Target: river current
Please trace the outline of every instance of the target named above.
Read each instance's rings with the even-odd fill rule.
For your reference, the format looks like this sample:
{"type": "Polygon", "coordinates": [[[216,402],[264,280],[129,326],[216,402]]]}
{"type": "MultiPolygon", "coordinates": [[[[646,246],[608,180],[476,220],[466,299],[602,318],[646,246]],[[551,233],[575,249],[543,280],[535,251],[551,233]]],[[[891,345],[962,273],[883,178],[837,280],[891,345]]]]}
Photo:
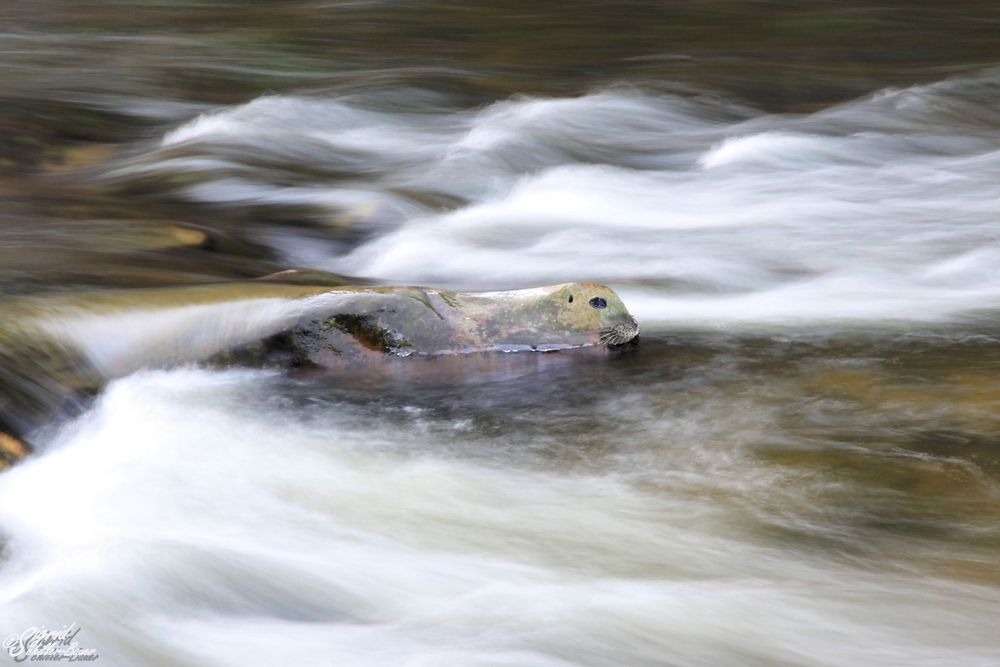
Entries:
{"type": "MultiPolygon", "coordinates": [[[[506,10],[431,3],[259,3],[189,2],[109,3],[91,13],[76,3],[13,3],[0,39],[5,95],[0,186],[10,202],[0,214],[0,294],[31,295],[127,290],[135,311],[82,321],[51,312],[50,328],[97,364],[126,355],[143,367],[83,401],[54,402],[29,434],[37,453],[0,475],[0,636],[76,624],[78,644],[98,651],[101,665],[808,666],[989,666],[1000,664],[1000,131],[1000,55],[980,30],[1000,17],[973,2],[945,18],[924,7],[907,18],[841,2],[828,12],[776,3],[760,16],[744,4],[630,3],[621,16],[585,1],[564,12],[514,3],[506,10]],[[643,327],[637,350],[606,355],[521,353],[436,361],[412,359],[366,374],[160,366],[143,346],[168,335],[189,345],[214,336],[248,336],[288,317],[288,303],[143,308],[148,288],[244,280],[294,266],[321,269],[367,282],[492,291],[588,279],[613,286],[643,327]],[[951,30],[967,39],[938,52],[921,41],[951,30]],[[885,35],[885,60],[873,59],[859,40],[885,35]],[[176,228],[211,239],[191,248],[176,228]]],[[[13,397],[45,370],[22,357],[26,372],[0,374],[13,397]]]]}

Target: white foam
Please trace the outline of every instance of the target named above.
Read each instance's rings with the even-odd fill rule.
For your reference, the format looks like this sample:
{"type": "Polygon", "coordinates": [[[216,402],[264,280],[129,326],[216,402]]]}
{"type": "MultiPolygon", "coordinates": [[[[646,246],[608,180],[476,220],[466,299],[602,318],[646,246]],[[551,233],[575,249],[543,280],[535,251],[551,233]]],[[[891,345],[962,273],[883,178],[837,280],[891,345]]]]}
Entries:
{"type": "Polygon", "coordinates": [[[103,312],[76,308],[49,314],[35,323],[48,334],[82,351],[98,371],[108,377],[116,377],[142,369],[203,361],[213,354],[262,339],[287,328],[303,315],[313,309],[328,307],[343,296],[333,293],[295,300],[276,298],[245,299],[215,303],[173,307],[116,309],[103,312]]]}
{"type": "Polygon", "coordinates": [[[235,177],[229,168],[186,189],[186,195],[203,201],[322,207],[344,212],[356,226],[373,231],[364,244],[343,256],[339,245],[319,248],[307,242],[279,242],[289,265],[306,264],[390,282],[431,284],[468,289],[496,289],[589,280],[629,289],[642,296],[644,318],[728,326],[765,321],[944,321],[994,308],[1000,277],[989,269],[997,230],[995,183],[1000,181],[998,72],[881,93],[807,115],[758,114],[722,101],[616,88],[571,98],[517,98],[472,110],[445,107],[440,96],[413,97],[403,109],[361,96],[335,98],[272,96],[203,116],[165,136],[165,151],[135,169],[195,169],[241,154],[252,158],[235,177]],[[402,192],[436,194],[457,203],[438,211],[402,192]],[[298,171],[303,161],[337,178],[303,178],[298,171]]]}
{"type": "MultiPolygon", "coordinates": [[[[520,465],[509,448],[501,462],[461,455],[455,447],[472,434],[459,423],[437,423],[415,408],[401,424],[342,406],[306,417],[274,400],[269,373],[179,370],[135,375],[112,384],[91,412],[62,430],[40,456],[0,476],[0,523],[8,556],[0,573],[0,626],[7,628],[78,623],[80,645],[97,649],[107,664],[169,663],[282,665],[335,661],[359,666],[409,664],[663,665],[736,664],[751,655],[838,667],[959,664],[980,667],[996,663],[991,624],[1000,601],[987,587],[878,571],[802,549],[770,548],[732,531],[743,505],[802,502],[803,483],[742,454],[740,444],[774,422],[773,416],[730,401],[692,403],[673,415],[638,395],[622,396],[616,410],[656,413],[630,425],[629,436],[667,444],[629,452],[655,458],[623,467],[617,456],[603,463],[611,469],[575,473],[520,465]],[[637,473],[659,479],[653,487],[628,482],[637,473]],[[746,503],[704,502],[737,493],[746,503]]],[[[502,436],[475,442],[470,449],[502,448],[502,436]]]]}
{"type": "Polygon", "coordinates": [[[727,139],[711,149],[699,158],[699,164],[706,169],[743,163],[785,163],[789,161],[806,162],[834,158],[844,159],[849,156],[836,145],[841,142],[832,142],[827,138],[772,131],[727,139]]]}

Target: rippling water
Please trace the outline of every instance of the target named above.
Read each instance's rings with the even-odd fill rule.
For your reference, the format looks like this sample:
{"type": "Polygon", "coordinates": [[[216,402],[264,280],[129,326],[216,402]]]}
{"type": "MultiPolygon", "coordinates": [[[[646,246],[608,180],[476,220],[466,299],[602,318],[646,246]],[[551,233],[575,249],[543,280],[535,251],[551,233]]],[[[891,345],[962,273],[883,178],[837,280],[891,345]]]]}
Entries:
{"type": "Polygon", "coordinates": [[[0,634],[78,624],[78,642],[114,665],[963,665],[1000,665],[1000,335],[1000,76],[996,10],[987,2],[948,6],[720,2],[595,4],[297,3],[11,3],[0,10],[0,190],[7,200],[0,214],[0,427],[20,426],[39,451],[0,476],[0,634]],[[610,284],[643,324],[642,345],[630,355],[521,354],[384,364],[363,374],[165,366],[162,351],[250,338],[280,326],[299,307],[291,300],[245,301],[206,305],[157,288],[237,281],[304,265],[367,282],[493,290],[586,279],[610,284]],[[112,381],[97,396],[82,393],[73,366],[26,339],[34,321],[112,381]]]}
{"type": "Polygon", "coordinates": [[[203,116],[166,134],[158,150],[122,167],[118,174],[192,175],[196,183],[179,189],[179,196],[211,204],[310,205],[321,224],[363,225],[369,237],[349,252],[338,252],[336,244],[287,238],[274,241],[286,262],[385,280],[485,288],[569,281],[580,274],[620,286],[641,317],[674,325],[833,320],[945,319],[989,307],[1000,296],[994,180],[1000,169],[1000,72],[897,90],[886,90],[809,115],[763,114],[720,101],[620,88],[569,98],[516,98],[473,110],[445,111],[435,96],[409,98],[409,109],[385,111],[392,99],[272,96],[203,116]]]}

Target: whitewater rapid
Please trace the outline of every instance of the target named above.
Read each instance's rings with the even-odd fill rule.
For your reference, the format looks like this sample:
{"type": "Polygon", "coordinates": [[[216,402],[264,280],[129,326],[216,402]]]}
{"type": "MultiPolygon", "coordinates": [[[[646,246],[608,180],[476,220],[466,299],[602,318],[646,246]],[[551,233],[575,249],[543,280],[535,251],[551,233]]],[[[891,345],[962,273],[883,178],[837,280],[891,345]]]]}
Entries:
{"type": "Polygon", "coordinates": [[[565,99],[516,98],[479,109],[454,108],[445,96],[410,90],[331,97],[273,95],[205,114],[173,130],[146,156],[121,166],[116,175],[191,174],[197,182],[178,191],[179,196],[214,205],[309,206],[317,225],[365,230],[355,247],[317,237],[264,236],[290,266],[306,265],[381,281],[484,289],[518,287],[586,279],[618,287],[640,319],[687,327],[917,321],[934,322],[996,314],[1000,291],[996,181],[1000,178],[1000,74],[994,70],[931,84],[886,91],[809,114],[765,114],[710,95],[692,96],[623,86],[565,99]]]}
{"type": "MultiPolygon", "coordinates": [[[[98,648],[103,664],[287,665],[292,664],[409,665],[771,665],[775,655],[809,665],[989,665],[999,656],[990,646],[997,592],[987,587],[907,574],[903,553],[878,566],[762,539],[754,530],[754,514],[811,513],[828,480],[763,466],[745,451],[745,443],[770,429],[765,406],[717,401],[698,412],[687,398],[677,410],[662,412],[660,400],[638,392],[600,400],[594,407],[633,424],[608,424],[604,438],[630,438],[631,444],[575,461],[553,443],[547,453],[509,430],[483,431],[473,413],[447,416],[415,401],[383,402],[378,409],[336,400],[301,403],[283,397],[281,377],[266,372],[181,370],[140,374],[115,382],[89,412],[54,435],[47,454],[0,476],[0,515],[10,558],[0,574],[1,626],[79,624],[79,644],[98,648]],[[687,446],[685,432],[708,438],[687,446]],[[649,446],[665,439],[669,450],[649,446]]],[[[554,419],[566,419],[565,408],[553,407],[554,419]]]]}
{"type": "MultiPolygon", "coordinates": [[[[621,86],[567,98],[518,97],[475,108],[419,87],[348,94],[272,94],[189,118],[111,158],[93,176],[203,206],[262,213],[244,232],[286,267],[312,267],[381,282],[499,290],[587,279],[613,286],[644,327],[639,351],[575,364],[558,355],[515,355],[448,376],[326,376],[187,367],[143,370],[114,380],[93,402],[30,435],[40,453],[0,476],[0,629],[78,624],[80,645],[100,651],[102,665],[629,666],[989,667],[1000,663],[996,569],[996,323],[1000,310],[1000,73],[994,71],[888,91],[806,114],[770,114],[710,94],[621,86]]],[[[52,320],[47,330],[74,342],[98,368],[157,366],[144,347],[152,334],[170,335],[193,350],[212,349],[274,332],[301,312],[293,303],[240,301],[52,320]]]]}

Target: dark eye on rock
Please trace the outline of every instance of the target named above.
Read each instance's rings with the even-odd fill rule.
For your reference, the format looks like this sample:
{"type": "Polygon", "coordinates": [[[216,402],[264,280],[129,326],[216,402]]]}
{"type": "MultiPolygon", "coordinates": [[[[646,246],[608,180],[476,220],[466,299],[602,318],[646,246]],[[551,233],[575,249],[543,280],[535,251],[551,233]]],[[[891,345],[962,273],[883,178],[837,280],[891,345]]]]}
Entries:
{"type": "Polygon", "coordinates": [[[574,298],[573,295],[569,295],[568,300],[569,303],[573,303],[574,298]]]}
{"type": "Polygon", "coordinates": [[[599,297],[594,297],[588,302],[592,307],[598,309],[602,309],[606,308],[607,304],[606,299],[599,297]]]}

